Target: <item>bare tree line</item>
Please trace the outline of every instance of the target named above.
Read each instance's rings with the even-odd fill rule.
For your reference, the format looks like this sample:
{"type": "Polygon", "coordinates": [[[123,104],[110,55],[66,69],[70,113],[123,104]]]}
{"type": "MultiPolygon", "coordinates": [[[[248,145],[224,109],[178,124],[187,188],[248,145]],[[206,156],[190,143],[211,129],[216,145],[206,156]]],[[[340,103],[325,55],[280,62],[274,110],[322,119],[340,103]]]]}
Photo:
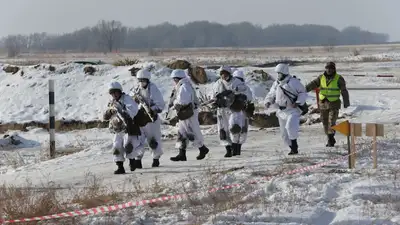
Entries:
{"type": "Polygon", "coordinates": [[[290,24],[272,25],[264,28],[247,22],[237,23],[225,25],[203,21],[191,22],[181,26],[165,23],[144,28],[131,28],[124,26],[121,22],[113,20],[109,21],[101,20],[95,26],[83,28],[70,33],[55,35],[44,33],[36,33],[28,35],[10,35],[2,39],[1,44],[7,51],[10,58],[26,52],[72,51],[85,52],[110,52],[125,49],[181,48],[200,47],[256,47],[279,46],[305,46],[320,45],[324,46],[370,44],[386,43],[389,39],[388,34],[370,32],[351,26],[340,31],[332,26],[327,26],[311,24],[299,25],[290,24]]]}

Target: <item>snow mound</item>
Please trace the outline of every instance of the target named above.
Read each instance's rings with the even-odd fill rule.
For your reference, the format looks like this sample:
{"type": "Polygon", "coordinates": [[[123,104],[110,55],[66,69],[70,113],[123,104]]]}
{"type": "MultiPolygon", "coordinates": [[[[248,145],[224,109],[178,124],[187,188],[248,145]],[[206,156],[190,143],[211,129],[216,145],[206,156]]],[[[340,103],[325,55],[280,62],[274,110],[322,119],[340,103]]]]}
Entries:
{"type": "MultiPolygon", "coordinates": [[[[123,66],[117,67],[110,65],[89,65],[95,67],[96,71],[93,75],[85,74],[83,71],[86,65],[75,63],[69,63],[58,65],[52,65],[56,68],[54,72],[48,69],[49,65],[20,67],[24,75],[14,75],[8,74],[3,71],[0,72],[0,90],[2,94],[0,97],[2,115],[0,119],[2,123],[22,123],[34,121],[41,122],[48,122],[49,111],[48,106],[48,80],[51,79],[55,80],[55,101],[56,119],[88,121],[97,120],[101,118],[101,114],[106,108],[109,97],[107,89],[108,84],[113,80],[119,81],[123,87],[125,92],[129,93],[132,88],[137,85],[136,77],[132,76],[129,70],[133,67],[138,68],[149,68],[153,74],[152,80],[159,88],[164,97],[164,101],[168,102],[171,91],[173,87],[173,83],[169,76],[172,70],[160,64],[153,62],[137,63],[131,66],[123,66]]],[[[199,95],[202,93],[210,93],[214,82],[219,78],[216,70],[206,69],[209,83],[204,85],[195,85],[199,95]]],[[[270,85],[269,83],[259,83],[251,78],[249,81],[256,98],[263,98],[270,85]]]]}

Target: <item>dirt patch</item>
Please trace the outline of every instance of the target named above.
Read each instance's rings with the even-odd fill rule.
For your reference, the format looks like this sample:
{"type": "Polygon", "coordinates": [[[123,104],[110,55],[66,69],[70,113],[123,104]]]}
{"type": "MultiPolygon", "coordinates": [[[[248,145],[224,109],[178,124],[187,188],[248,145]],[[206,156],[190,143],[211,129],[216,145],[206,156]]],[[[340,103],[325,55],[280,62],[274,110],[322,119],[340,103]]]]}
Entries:
{"type": "Polygon", "coordinates": [[[191,67],[191,63],[185,60],[177,60],[167,65],[168,68],[173,69],[180,69],[185,70],[191,67]]]}
{"type": "MultiPolygon", "coordinates": [[[[57,120],[55,126],[56,130],[61,131],[65,131],[80,130],[96,128],[107,128],[108,126],[108,122],[104,121],[97,120],[84,122],[85,121],[73,120],[68,120],[70,121],[62,120],[57,120]]],[[[33,122],[21,123],[10,123],[0,124],[0,132],[4,133],[5,132],[9,130],[15,130],[28,131],[28,128],[31,127],[43,128],[44,129],[49,130],[49,124],[47,123],[32,121],[33,122]]]]}
{"type": "Polygon", "coordinates": [[[84,72],[85,74],[94,75],[94,74],[96,71],[96,69],[95,68],[91,66],[88,66],[84,68],[84,72]]]}
{"type": "Polygon", "coordinates": [[[15,66],[5,66],[4,68],[3,66],[3,71],[7,73],[12,73],[13,75],[17,73],[20,69],[19,67],[15,66]]]}

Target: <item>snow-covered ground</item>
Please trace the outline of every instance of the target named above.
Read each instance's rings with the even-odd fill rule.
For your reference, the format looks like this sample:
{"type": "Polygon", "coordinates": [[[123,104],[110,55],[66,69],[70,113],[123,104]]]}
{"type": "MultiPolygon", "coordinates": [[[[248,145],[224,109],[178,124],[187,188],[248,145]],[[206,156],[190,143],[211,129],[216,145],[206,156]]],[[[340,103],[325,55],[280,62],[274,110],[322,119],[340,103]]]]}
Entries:
{"type": "MultiPolygon", "coordinates": [[[[107,129],[94,129],[57,133],[57,150],[60,156],[54,160],[42,161],[48,147],[48,133],[44,129],[30,128],[28,132],[12,131],[7,132],[10,136],[0,139],[0,183],[24,187],[29,179],[29,185],[39,187],[50,183],[59,187],[59,193],[68,198],[71,188],[86,188],[88,174],[97,177],[101,184],[117,192],[129,192],[133,187],[142,186],[148,192],[124,198],[120,202],[132,201],[188,192],[202,192],[214,187],[239,183],[243,186],[209,195],[205,194],[193,195],[191,201],[180,201],[126,209],[104,216],[87,216],[74,221],[81,224],[316,224],[400,224],[400,182],[397,178],[400,174],[400,140],[397,133],[400,114],[399,90],[350,90],[351,107],[343,111],[351,122],[372,122],[385,123],[385,137],[378,139],[378,170],[372,170],[371,139],[366,137],[357,139],[358,151],[356,169],[349,172],[346,159],[307,172],[275,177],[255,184],[247,184],[251,180],[261,180],[267,176],[278,175],[294,169],[317,164],[347,154],[346,138],[338,133],[338,147],[331,149],[325,148],[325,138],[320,124],[302,126],[299,141],[301,155],[287,157],[288,150],[282,147],[278,128],[258,129],[253,126],[241,156],[228,159],[223,158],[224,148],[219,144],[215,126],[202,126],[206,144],[212,150],[206,159],[201,161],[194,160],[198,150],[190,147],[187,162],[172,163],[168,158],[178,153],[174,149],[174,140],[166,138],[163,143],[165,153],[158,168],[151,168],[150,152],[146,153],[143,164],[144,168],[122,176],[112,174],[115,168],[110,151],[112,137],[107,129]]],[[[1,113],[0,119],[2,123],[40,121],[48,121],[48,78],[54,79],[56,86],[56,105],[57,119],[97,120],[105,108],[108,100],[107,85],[113,79],[119,80],[127,91],[137,83],[128,70],[132,67],[114,67],[110,65],[96,66],[100,70],[94,75],[84,75],[82,65],[55,65],[57,69],[55,74],[43,69],[23,68],[24,76],[0,73],[1,113]],[[59,74],[59,70],[68,70],[66,74],[59,74]]],[[[400,62],[348,63],[337,63],[339,73],[345,76],[348,87],[400,87],[400,62]],[[377,78],[376,74],[394,74],[395,78],[377,78]],[[355,77],[354,74],[366,74],[368,77],[355,77]]],[[[169,76],[170,70],[158,63],[148,62],[133,66],[139,67],[153,65],[154,81],[160,88],[167,102],[172,86],[169,76]]],[[[323,72],[323,63],[292,67],[290,71],[306,83],[323,72]]],[[[271,82],[261,82],[249,75],[247,80],[258,100],[262,100],[271,82]]],[[[163,126],[164,135],[176,132],[176,127],[163,126]]],[[[211,83],[198,86],[200,92],[208,93],[211,83]]],[[[211,82],[216,76],[216,71],[206,70],[211,82]]],[[[315,96],[310,92],[309,103],[315,103],[315,96]]],[[[249,73],[256,68],[239,68],[249,73]]],[[[263,69],[274,76],[273,68],[263,69]]]]}

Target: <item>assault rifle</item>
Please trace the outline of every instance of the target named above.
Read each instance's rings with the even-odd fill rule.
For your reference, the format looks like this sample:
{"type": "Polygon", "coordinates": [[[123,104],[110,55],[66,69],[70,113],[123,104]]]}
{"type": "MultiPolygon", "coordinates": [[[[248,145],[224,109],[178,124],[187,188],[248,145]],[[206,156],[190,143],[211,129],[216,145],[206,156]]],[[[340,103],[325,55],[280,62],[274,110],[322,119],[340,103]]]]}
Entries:
{"type": "Polygon", "coordinates": [[[140,89],[138,87],[134,92],[134,93],[133,97],[137,99],[138,102],[139,100],[139,103],[144,109],[147,115],[150,117],[152,123],[153,122],[154,122],[153,114],[151,108],[147,103],[144,98],[140,93],[140,89]]]}
{"type": "Polygon", "coordinates": [[[168,120],[168,115],[170,111],[172,106],[173,106],[173,102],[175,97],[175,92],[176,92],[175,88],[173,89],[172,89],[169,102],[166,114],[165,115],[165,120],[168,120]]]}
{"type": "Polygon", "coordinates": [[[222,92],[217,94],[216,97],[207,101],[202,103],[201,106],[204,106],[218,102],[225,102],[222,104],[229,105],[233,102],[234,98],[235,97],[233,92],[230,90],[226,90],[222,92]]]}

